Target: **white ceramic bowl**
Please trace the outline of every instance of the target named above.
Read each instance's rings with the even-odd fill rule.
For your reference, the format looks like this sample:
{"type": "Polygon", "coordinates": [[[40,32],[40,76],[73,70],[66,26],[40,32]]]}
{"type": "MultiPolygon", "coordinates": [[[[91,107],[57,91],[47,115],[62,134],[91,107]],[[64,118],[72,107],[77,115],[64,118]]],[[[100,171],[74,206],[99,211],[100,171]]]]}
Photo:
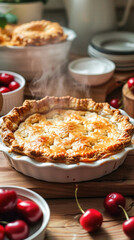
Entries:
{"type": "Polygon", "coordinates": [[[23,102],[24,93],[25,81],[24,77],[23,77],[20,75],[16,73],[8,71],[1,71],[0,69],[0,74],[3,73],[7,73],[13,75],[15,77],[15,81],[19,83],[20,85],[21,86],[17,89],[16,90],[5,93],[2,93],[3,101],[3,103],[2,108],[0,112],[0,116],[7,114],[9,111],[15,107],[21,106],[23,102]]]}
{"type": "MultiPolygon", "coordinates": [[[[59,163],[44,163],[38,162],[29,157],[20,155],[16,153],[13,153],[9,152],[9,148],[5,146],[4,142],[3,144],[1,137],[0,140],[0,151],[2,151],[7,159],[9,163],[13,168],[22,173],[25,175],[30,176],[37,179],[46,181],[51,182],[61,182],[59,183],[77,182],[86,181],[98,178],[110,173],[118,168],[124,161],[127,155],[130,151],[134,150],[134,146],[133,144],[124,148],[122,151],[116,154],[106,158],[91,163],[69,164],[70,165],[59,163]]],[[[134,125],[134,119],[130,118],[130,122],[134,125]]],[[[120,110],[123,115],[127,115],[128,116],[123,110],[120,110]]],[[[0,122],[2,122],[2,119],[0,119],[0,122]]]]}
{"type": "Polygon", "coordinates": [[[92,58],[86,57],[88,58],[81,58],[73,61],[68,65],[68,69],[70,73],[70,74],[75,80],[84,85],[95,86],[97,86],[103,84],[109,80],[112,76],[114,72],[115,68],[115,64],[111,61],[104,58],[98,58],[90,57],[92,58]]]}
{"type": "MultiPolygon", "coordinates": [[[[30,226],[30,232],[29,237],[28,237],[24,240],[44,240],[45,236],[46,229],[50,218],[50,210],[48,205],[46,201],[38,194],[33,191],[27,189],[22,187],[14,186],[6,186],[8,185],[2,186],[0,184],[0,188],[5,189],[12,190],[16,191],[17,195],[23,200],[24,198],[25,200],[28,199],[33,201],[41,208],[43,215],[43,219],[38,222],[37,224],[31,225],[30,226]]],[[[6,236],[4,239],[5,240],[7,240],[6,236]]]]}

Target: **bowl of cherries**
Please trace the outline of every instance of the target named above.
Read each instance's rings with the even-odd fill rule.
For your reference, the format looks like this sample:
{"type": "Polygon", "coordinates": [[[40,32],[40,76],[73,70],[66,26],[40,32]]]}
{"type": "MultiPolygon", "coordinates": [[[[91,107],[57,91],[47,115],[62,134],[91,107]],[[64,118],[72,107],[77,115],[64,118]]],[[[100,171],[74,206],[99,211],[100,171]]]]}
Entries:
{"type": "Polygon", "coordinates": [[[34,192],[25,188],[14,186],[7,186],[1,187],[0,185],[0,240],[24,240],[22,239],[29,240],[41,240],[45,238],[45,234],[46,230],[50,217],[50,212],[49,207],[47,203],[41,196],[34,192]]]}
{"type": "Polygon", "coordinates": [[[25,80],[22,76],[16,73],[7,71],[0,71],[0,93],[2,97],[3,102],[2,104],[2,108],[0,112],[0,114],[1,116],[7,114],[13,107],[17,107],[21,105],[22,105],[23,101],[24,92],[25,80]]]}

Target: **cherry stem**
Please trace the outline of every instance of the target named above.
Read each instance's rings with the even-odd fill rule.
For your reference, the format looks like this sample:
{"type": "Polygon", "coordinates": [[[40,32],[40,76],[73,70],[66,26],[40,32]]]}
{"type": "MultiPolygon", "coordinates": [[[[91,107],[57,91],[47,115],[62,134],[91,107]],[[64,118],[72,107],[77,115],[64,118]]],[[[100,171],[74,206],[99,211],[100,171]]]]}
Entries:
{"type": "Polygon", "coordinates": [[[78,200],[77,195],[78,189],[78,185],[76,183],[75,193],[75,197],[77,205],[82,213],[84,214],[84,211],[81,207],[78,200]]]}
{"type": "Polygon", "coordinates": [[[123,206],[119,205],[117,206],[120,207],[123,211],[127,220],[129,220],[129,217],[126,211],[123,206]]]}
{"type": "Polygon", "coordinates": [[[5,225],[9,223],[6,221],[0,221],[0,225],[1,224],[5,225]]]}

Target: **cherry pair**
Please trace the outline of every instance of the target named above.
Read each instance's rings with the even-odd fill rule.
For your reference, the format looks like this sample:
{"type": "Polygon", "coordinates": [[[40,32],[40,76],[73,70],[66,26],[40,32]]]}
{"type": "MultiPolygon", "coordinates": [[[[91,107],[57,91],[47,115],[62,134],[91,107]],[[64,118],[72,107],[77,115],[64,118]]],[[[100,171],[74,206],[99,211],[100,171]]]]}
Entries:
{"type": "Polygon", "coordinates": [[[121,213],[121,211],[123,211],[125,215],[126,219],[126,220],[123,224],[123,230],[126,235],[130,238],[132,239],[133,238],[134,240],[134,217],[129,218],[126,210],[125,209],[126,201],[123,195],[122,195],[118,193],[109,193],[111,194],[107,195],[104,201],[104,206],[108,213],[110,213],[112,215],[116,215],[121,213]]]}
{"type": "MultiPolygon", "coordinates": [[[[130,238],[134,238],[134,217],[129,218],[127,213],[125,209],[126,200],[125,199],[121,194],[117,193],[109,193],[104,200],[104,206],[107,212],[111,214],[112,215],[116,215],[120,213],[123,209],[123,211],[127,220],[123,223],[123,230],[126,235],[130,238]]],[[[103,221],[103,217],[101,213],[98,210],[94,209],[89,209],[84,212],[80,205],[78,201],[77,194],[78,189],[78,185],[76,185],[75,193],[75,197],[77,204],[79,208],[82,213],[82,215],[80,218],[80,223],[85,230],[89,232],[92,232],[98,230],[101,226],[103,221]]]]}

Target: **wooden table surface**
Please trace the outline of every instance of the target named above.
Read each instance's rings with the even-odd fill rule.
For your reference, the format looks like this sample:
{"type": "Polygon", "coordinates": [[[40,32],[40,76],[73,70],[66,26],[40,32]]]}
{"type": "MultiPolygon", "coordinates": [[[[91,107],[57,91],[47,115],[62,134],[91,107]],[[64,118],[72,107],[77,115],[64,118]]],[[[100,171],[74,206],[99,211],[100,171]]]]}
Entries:
{"type": "MultiPolygon", "coordinates": [[[[104,197],[110,192],[119,192],[123,194],[126,198],[127,206],[133,201],[134,194],[134,154],[128,155],[123,165],[119,167],[116,171],[99,179],[94,180],[85,182],[78,183],[79,188],[78,193],[78,197],[81,205],[84,210],[90,208],[94,208],[100,211],[103,215],[103,221],[102,228],[97,232],[90,234],[85,231],[80,225],[79,222],[80,212],[75,201],[74,195],[75,187],[75,183],[50,183],[34,179],[30,177],[25,176],[14,169],[10,166],[8,162],[3,153],[0,153],[0,185],[15,185],[25,187],[35,191],[44,197],[48,203],[50,208],[51,214],[50,222],[49,223],[46,234],[46,239],[49,240],[79,240],[83,239],[88,240],[116,240],[114,239],[122,240],[126,240],[128,239],[123,232],[122,228],[122,224],[125,219],[123,215],[114,218],[108,215],[105,211],[103,205],[104,197]]],[[[129,216],[134,215],[134,209],[130,209],[129,216]]]]}

